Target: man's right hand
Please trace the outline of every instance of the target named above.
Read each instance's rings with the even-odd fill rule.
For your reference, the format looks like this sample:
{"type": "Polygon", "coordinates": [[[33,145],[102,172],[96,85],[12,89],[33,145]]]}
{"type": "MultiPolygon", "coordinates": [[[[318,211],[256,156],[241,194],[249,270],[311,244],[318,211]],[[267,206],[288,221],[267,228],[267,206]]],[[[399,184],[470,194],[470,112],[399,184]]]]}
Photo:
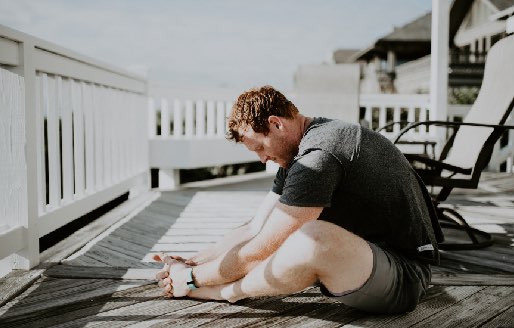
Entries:
{"type": "Polygon", "coordinates": [[[179,256],[173,255],[167,255],[163,253],[158,254],[154,254],[153,259],[158,262],[164,262],[164,268],[158,272],[155,277],[158,282],[158,286],[164,289],[164,295],[168,297],[173,297],[173,291],[172,280],[170,276],[170,270],[173,263],[181,262],[185,263],[187,260],[179,256]]]}

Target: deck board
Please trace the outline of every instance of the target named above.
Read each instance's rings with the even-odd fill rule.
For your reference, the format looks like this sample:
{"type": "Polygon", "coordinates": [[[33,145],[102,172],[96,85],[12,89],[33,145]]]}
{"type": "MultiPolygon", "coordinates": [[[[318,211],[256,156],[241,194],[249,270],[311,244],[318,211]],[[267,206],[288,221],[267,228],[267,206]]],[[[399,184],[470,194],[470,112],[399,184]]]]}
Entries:
{"type": "MultiPolygon", "coordinates": [[[[154,273],[162,266],[151,261],[151,254],[160,251],[187,256],[218,241],[228,231],[250,220],[271,184],[271,177],[238,183],[214,185],[193,184],[183,190],[164,192],[143,210],[135,214],[131,219],[112,226],[58,265],[48,268],[40,279],[17,297],[0,308],[0,327],[168,327],[172,326],[245,327],[301,326],[316,327],[475,327],[483,324],[487,327],[514,326],[514,250],[514,176],[487,173],[481,181],[482,189],[467,191],[457,191],[445,204],[459,211],[473,225],[491,231],[496,239],[493,246],[484,250],[443,252],[441,266],[433,268],[433,285],[414,312],[398,315],[373,315],[353,309],[323,296],[316,286],[290,296],[253,298],[234,304],[183,299],[166,299],[153,281],[154,273]]],[[[64,254],[63,250],[57,250],[55,254],[64,254]]]]}

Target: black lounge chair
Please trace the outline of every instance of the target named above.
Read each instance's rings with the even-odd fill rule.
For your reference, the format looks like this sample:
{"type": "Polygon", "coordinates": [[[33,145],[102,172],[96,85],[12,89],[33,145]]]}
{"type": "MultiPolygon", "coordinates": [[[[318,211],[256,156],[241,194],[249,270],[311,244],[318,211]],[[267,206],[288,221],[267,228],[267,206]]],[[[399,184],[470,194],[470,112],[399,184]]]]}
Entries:
{"type": "Polygon", "coordinates": [[[430,158],[423,155],[405,154],[408,160],[412,163],[425,185],[441,187],[437,195],[432,195],[434,205],[442,228],[456,229],[465,231],[470,238],[470,242],[462,243],[456,243],[442,242],[439,248],[447,250],[475,249],[490,246],[493,241],[490,234],[471,227],[457,211],[439,206],[440,203],[446,200],[454,188],[477,189],[482,171],[488,166],[495,144],[503,134],[514,126],[505,125],[514,106],[514,34],[499,41],[490,49],[486,61],[482,85],[477,98],[463,122],[431,121],[411,123],[401,130],[394,143],[401,143],[400,138],[408,131],[418,126],[439,126],[453,129],[451,136],[444,146],[438,159],[430,158]],[[424,168],[419,168],[421,163],[424,168]]]}

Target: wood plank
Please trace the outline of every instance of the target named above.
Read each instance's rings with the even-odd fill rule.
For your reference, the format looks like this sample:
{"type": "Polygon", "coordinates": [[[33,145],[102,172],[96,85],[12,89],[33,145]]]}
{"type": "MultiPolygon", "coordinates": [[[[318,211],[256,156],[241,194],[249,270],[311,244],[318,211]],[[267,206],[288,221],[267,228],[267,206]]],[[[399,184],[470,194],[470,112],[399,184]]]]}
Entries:
{"type": "Polygon", "coordinates": [[[451,273],[433,273],[432,275],[431,284],[435,285],[452,286],[514,286],[514,274],[491,274],[451,273]]]}
{"type": "MultiPolygon", "coordinates": [[[[151,263],[147,263],[141,262],[141,259],[119,253],[103,246],[96,244],[88,250],[86,254],[90,257],[94,259],[107,264],[107,266],[124,267],[131,267],[138,268],[149,267],[153,265],[151,263]]],[[[66,260],[62,262],[67,262],[66,260]]]]}
{"type": "MultiPolygon", "coordinates": [[[[188,317],[183,313],[195,313],[194,311],[188,312],[191,307],[209,303],[202,303],[198,301],[185,299],[167,299],[163,297],[155,297],[149,300],[144,298],[139,302],[135,302],[129,305],[120,307],[111,307],[107,306],[98,310],[98,312],[88,316],[83,316],[77,319],[59,325],[60,328],[71,327],[86,327],[90,328],[97,327],[103,327],[116,328],[123,327],[143,321],[152,319],[162,315],[172,317],[188,317]]],[[[135,294],[132,298],[137,297],[135,294]]],[[[105,304],[110,306],[110,303],[105,304]]],[[[210,307],[213,307],[212,302],[210,307]]]]}
{"type": "Polygon", "coordinates": [[[456,308],[462,310],[459,306],[459,302],[472,296],[485,288],[485,287],[470,286],[466,287],[447,287],[438,286],[429,288],[426,295],[414,311],[408,313],[396,315],[377,315],[369,314],[362,318],[352,322],[348,325],[342,327],[410,327],[449,308],[456,308]]]}
{"type": "Polygon", "coordinates": [[[148,284],[146,281],[139,281],[135,282],[129,281],[118,281],[103,279],[60,279],[44,278],[34,285],[30,291],[26,292],[14,302],[10,302],[5,306],[1,308],[0,314],[2,318],[2,328],[8,323],[30,321],[42,317],[43,313],[51,312],[58,308],[80,301],[85,301],[90,302],[91,298],[101,296],[110,295],[119,290],[126,289],[148,284]]]}
{"type": "Polygon", "coordinates": [[[97,245],[99,245],[108,248],[113,251],[141,260],[143,259],[145,255],[151,252],[152,246],[146,247],[148,246],[143,246],[136,243],[133,243],[129,241],[114,237],[109,235],[109,236],[98,242],[97,245]]]}
{"type": "Polygon", "coordinates": [[[477,327],[489,321],[498,313],[506,311],[514,303],[514,287],[494,286],[487,287],[468,297],[459,302],[456,306],[449,307],[440,312],[429,317],[411,327],[426,327],[428,326],[441,328],[448,327],[477,327]]]}
{"type": "Polygon", "coordinates": [[[203,326],[216,327],[230,327],[239,322],[243,322],[259,320],[265,317],[271,311],[259,309],[266,303],[270,303],[270,299],[277,299],[275,298],[256,298],[242,301],[232,304],[225,302],[203,302],[186,309],[152,318],[155,321],[160,321],[154,327],[171,327],[179,326],[190,327],[203,326]],[[236,320],[227,320],[231,318],[236,320]]]}
{"type": "Polygon", "coordinates": [[[320,293],[318,288],[311,287],[299,293],[284,297],[274,297],[262,298],[267,301],[256,305],[250,305],[246,311],[249,314],[256,312],[261,315],[252,315],[242,316],[236,313],[213,321],[210,325],[234,327],[262,327],[285,326],[295,326],[302,325],[310,327],[321,326],[325,327],[338,326],[344,323],[350,322],[363,315],[363,313],[327,298],[320,293]],[[333,318],[337,313],[337,319],[333,318]]]}
{"type": "Polygon", "coordinates": [[[134,212],[138,212],[142,210],[158,197],[159,193],[153,191],[141,194],[123,203],[86,226],[80,229],[71,235],[50,248],[41,253],[41,262],[52,263],[58,263],[81,248],[91,240],[99,235],[124,217],[134,212]]]}
{"type": "Polygon", "coordinates": [[[142,268],[136,269],[132,268],[114,267],[108,267],[100,268],[92,266],[57,265],[44,272],[44,276],[57,278],[90,279],[115,279],[138,280],[143,280],[155,282],[154,278],[156,274],[160,269],[142,268]]]}
{"type": "Polygon", "coordinates": [[[483,325],[482,328],[488,328],[509,327],[514,327],[514,305],[510,307],[506,310],[507,311],[502,312],[483,325]]]}
{"type": "Polygon", "coordinates": [[[197,252],[201,250],[206,248],[213,247],[216,243],[196,243],[192,242],[190,243],[161,243],[154,245],[150,252],[154,253],[159,252],[197,252]]]}
{"type": "Polygon", "coordinates": [[[48,327],[53,327],[59,324],[68,324],[85,317],[94,317],[103,311],[111,310],[154,299],[162,298],[160,290],[153,285],[123,285],[119,280],[112,285],[103,288],[85,292],[83,294],[59,300],[54,299],[46,301],[36,312],[27,312],[27,308],[23,313],[8,312],[9,316],[6,320],[2,322],[2,327],[48,327]]]}
{"type": "Polygon", "coordinates": [[[23,270],[14,270],[5,276],[0,279],[0,307],[14,298],[20,294],[24,291],[38,279],[42,274],[44,270],[42,269],[34,269],[29,271],[23,270]]]}
{"type": "Polygon", "coordinates": [[[461,262],[474,264],[480,266],[488,267],[492,267],[505,272],[510,272],[514,273],[514,263],[509,263],[499,260],[492,259],[482,256],[483,257],[472,256],[474,255],[461,254],[456,252],[448,253],[443,253],[443,257],[452,261],[457,261],[461,262]]]}

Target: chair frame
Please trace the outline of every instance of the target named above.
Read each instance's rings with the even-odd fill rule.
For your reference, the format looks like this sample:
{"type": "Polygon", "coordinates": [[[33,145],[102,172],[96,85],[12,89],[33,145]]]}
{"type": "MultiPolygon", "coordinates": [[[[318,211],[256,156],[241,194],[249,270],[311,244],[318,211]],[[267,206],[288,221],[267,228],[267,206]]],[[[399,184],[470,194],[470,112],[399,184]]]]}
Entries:
{"type": "MultiPolygon", "coordinates": [[[[442,189],[433,200],[434,205],[442,227],[465,231],[471,240],[471,243],[441,243],[440,248],[444,250],[454,250],[477,249],[489,246],[493,243],[493,239],[491,235],[483,231],[470,227],[463,217],[455,210],[448,208],[443,208],[439,206],[440,202],[445,201],[454,188],[463,188],[472,189],[477,188],[482,171],[486,168],[489,162],[496,143],[505,132],[514,128],[512,125],[496,124],[486,124],[465,122],[435,121],[411,122],[404,128],[400,132],[394,141],[394,145],[400,143],[400,139],[410,130],[419,126],[441,126],[447,128],[454,128],[454,131],[443,148],[439,160],[417,155],[405,154],[410,161],[416,161],[424,164],[431,169],[425,170],[417,170],[425,184],[433,186],[440,186],[442,189]],[[462,126],[469,126],[485,128],[493,128],[493,130],[486,140],[481,149],[473,168],[462,168],[442,162],[446,157],[451,149],[458,130],[462,126]],[[469,179],[465,179],[461,178],[457,179],[451,178],[458,173],[471,175],[469,179]],[[443,170],[454,172],[448,177],[442,177],[441,174],[443,170]]],[[[514,100],[513,98],[500,122],[506,122],[514,106],[514,100]]],[[[392,125],[406,122],[393,122],[383,127],[379,131],[392,125]]]]}

